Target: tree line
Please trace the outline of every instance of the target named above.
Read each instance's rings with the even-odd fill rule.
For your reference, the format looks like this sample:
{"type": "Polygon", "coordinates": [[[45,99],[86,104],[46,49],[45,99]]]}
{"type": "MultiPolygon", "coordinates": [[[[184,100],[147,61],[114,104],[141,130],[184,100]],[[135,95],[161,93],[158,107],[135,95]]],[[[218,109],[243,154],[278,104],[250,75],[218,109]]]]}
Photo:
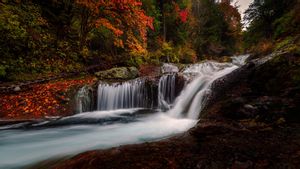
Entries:
{"type": "Polygon", "coordinates": [[[244,48],[240,42],[244,39],[250,42],[248,37],[252,37],[248,32],[243,39],[241,18],[236,6],[232,4],[231,0],[223,0],[219,1],[213,0],[42,0],[0,0],[0,30],[2,37],[0,41],[0,80],[20,80],[35,75],[65,72],[81,69],[88,65],[103,64],[103,69],[114,66],[129,65],[138,66],[145,63],[156,64],[163,62],[174,62],[191,63],[212,56],[218,56],[231,55],[240,51],[244,48]]]}

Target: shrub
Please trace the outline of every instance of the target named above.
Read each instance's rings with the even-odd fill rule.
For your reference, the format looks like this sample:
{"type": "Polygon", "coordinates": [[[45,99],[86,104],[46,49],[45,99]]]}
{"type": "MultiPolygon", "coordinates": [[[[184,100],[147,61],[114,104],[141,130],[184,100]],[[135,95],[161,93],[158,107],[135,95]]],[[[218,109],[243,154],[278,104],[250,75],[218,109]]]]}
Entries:
{"type": "Polygon", "coordinates": [[[0,79],[4,79],[6,76],[6,66],[2,65],[0,65],[0,79]]]}
{"type": "Polygon", "coordinates": [[[160,60],[162,60],[164,62],[178,63],[179,61],[179,59],[176,51],[173,46],[171,42],[164,42],[162,45],[160,60]]]}
{"type": "Polygon", "coordinates": [[[177,49],[177,53],[179,54],[177,54],[179,58],[181,63],[195,63],[197,61],[197,57],[196,52],[188,45],[184,45],[186,46],[182,46],[177,49]]]}

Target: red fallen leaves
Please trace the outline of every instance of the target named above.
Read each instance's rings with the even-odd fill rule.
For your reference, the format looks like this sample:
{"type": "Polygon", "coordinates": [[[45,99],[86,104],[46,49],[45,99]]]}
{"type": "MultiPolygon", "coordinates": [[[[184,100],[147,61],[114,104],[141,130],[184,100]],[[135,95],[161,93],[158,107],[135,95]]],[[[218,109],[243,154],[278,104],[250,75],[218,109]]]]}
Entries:
{"type": "Polygon", "coordinates": [[[15,94],[0,94],[0,118],[9,119],[30,119],[34,118],[35,119],[42,118],[48,116],[58,116],[67,115],[70,113],[67,109],[67,105],[69,100],[67,94],[69,90],[77,86],[81,86],[85,84],[92,84],[95,80],[92,78],[85,78],[87,79],[73,80],[66,80],[54,82],[43,84],[36,84],[31,86],[31,88],[26,91],[15,94]]]}

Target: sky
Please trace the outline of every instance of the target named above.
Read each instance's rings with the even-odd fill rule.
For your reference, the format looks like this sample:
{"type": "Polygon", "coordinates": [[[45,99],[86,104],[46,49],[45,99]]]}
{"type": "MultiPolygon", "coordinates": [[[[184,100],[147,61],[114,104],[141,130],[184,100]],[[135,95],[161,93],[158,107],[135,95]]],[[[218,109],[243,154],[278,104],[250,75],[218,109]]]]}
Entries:
{"type": "Polygon", "coordinates": [[[240,12],[242,16],[242,20],[244,15],[243,13],[245,12],[245,11],[249,6],[252,1],[253,3],[253,0],[234,0],[233,3],[236,3],[237,1],[237,5],[241,7],[239,7],[239,12],[240,12]]]}

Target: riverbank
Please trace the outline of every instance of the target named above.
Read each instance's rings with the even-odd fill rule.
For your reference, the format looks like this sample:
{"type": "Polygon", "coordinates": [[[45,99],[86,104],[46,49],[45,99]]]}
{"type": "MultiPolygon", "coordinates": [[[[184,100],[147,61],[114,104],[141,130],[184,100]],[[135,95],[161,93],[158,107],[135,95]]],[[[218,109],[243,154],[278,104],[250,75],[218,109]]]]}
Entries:
{"type": "Polygon", "coordinates": [[[181,168],[208,168],[212,169],[227,168],[297,168],[300,163],[300,127],[299,122],[300,102],[299,67],[300,59],[298,54],[289,53],[274,57],[272,60],[260,66],[247,69],[244,77],[232,84],[215,100],[213,104],[206,109],[201,119],[196,126],[181,136],[157,142],[123,146],[106,150],[92,151],[80,154],[71,159],[62,162],[52,167],[61,169],[68,168],[181,168]]]}
{"type": "Polygon", "coordinates": [[[63,79],[52,81],[45,83],[35,84],[26,86],[26,90],[7,93],[0,93],[0,101],[1,99],[0,108],[0,118],[3,120],[35,120],[45,118],[58,117],[65,116],[74,114],[76,105],[75,104],[74,97],[79,88],[85,85],[93,84],[97,80],[93,77],[87,76],[70,79],[63,79]]]}

